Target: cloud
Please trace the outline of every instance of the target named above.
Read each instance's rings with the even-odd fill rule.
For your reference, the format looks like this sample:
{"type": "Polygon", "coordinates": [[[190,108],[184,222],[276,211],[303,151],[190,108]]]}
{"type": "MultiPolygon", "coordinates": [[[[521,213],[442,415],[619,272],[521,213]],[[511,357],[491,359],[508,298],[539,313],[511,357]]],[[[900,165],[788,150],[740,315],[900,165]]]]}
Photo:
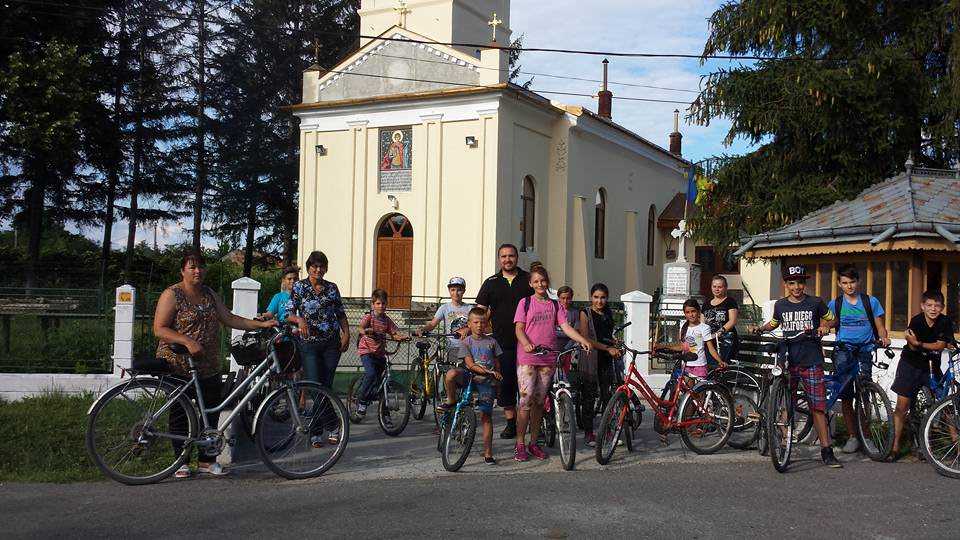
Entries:
{"type": "MultiPolygon", "coordinates": [[[[583,0],[555,0],[549,3],[527,0],[516,0],[511,3],[511,27],[514,39],[524,33],[524,46],[604,51],[700,54],[709,32],[708,18],[721,3],[716,1],[650,0],[594,0],[587,9],[583,0]]],[[[723,147],[722,142],[730,123],[722,118],[707,127],[686,125],[683,118],[685,105],[616,99],[616,96],[671,100],[691,101],[696,97],[694,93],[615,85],[609,87],[614,92],[613,114],[614,120],[655,143],[667,147],[675,108],[680,110],[684,157],[697,160],[723,153],[740,153],[750,149],[739,141],[729,148],[723,147]]],[[[714,66],[725,65],[729,62],[711,62],[702,67],[697,60],[610,57],[610,79],[614,82],[666,87],[696,91],[700,88],[701,76],[709,73],[714,66]]],[[[523,71],[599,79],[602,74],[601,66],[602,56],[573,55],[539,52],[525,52],[520,59],[523,71]]],[[[599,83],[535,77],[532,89],[596,94],[599,83]]],[[[596,99],[543,94],[549,98],[597,110],[596,99]]]]}

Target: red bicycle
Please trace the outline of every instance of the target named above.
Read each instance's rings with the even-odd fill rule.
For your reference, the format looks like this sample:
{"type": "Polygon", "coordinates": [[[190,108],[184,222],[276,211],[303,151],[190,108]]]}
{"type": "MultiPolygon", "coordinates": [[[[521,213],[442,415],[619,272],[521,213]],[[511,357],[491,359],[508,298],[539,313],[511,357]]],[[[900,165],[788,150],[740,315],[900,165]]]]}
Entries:
{"type": "MultiPolygon", "coordinates": [[[[650,351],[638,351],[628,347],[622,340],[612,345],[632,356],[624,383],[617,388],[605,407],[597,434],[596,459],[602,466],[609,462],[621,438],[625,436],[627,450],[632,451],[633,431],[641,424],[643,408],[640,399],[646,402],[655,414],[654,429],[662,435],[678,431],[685,446],[698,454],[711,454],[723,447],[728,439],[733,428],[733,403],[729,392],[722,384],[684,374],[684,369],[688,356],[677,353],[677,359],[672,371],[672,377],[659,398],[636,368],[636,356],[649,355],[650,351]]],[[[619,333],[631,323],[626,323],[616,328],[615,333],[619,333]]]]}

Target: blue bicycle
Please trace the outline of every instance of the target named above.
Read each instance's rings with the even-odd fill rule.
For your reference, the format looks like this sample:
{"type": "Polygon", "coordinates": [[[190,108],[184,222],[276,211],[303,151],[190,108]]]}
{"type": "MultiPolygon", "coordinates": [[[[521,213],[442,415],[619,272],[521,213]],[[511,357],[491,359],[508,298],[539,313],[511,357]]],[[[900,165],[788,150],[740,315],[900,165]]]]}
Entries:
{"type": "MultiPolygon", "coordinates": [[[[949,357],[947,369],[939,379],[931,371],[930,388],[926,397],[939,399],[929,407],[919,434],[924,455],[939,474],[954,478],[960,478],[960,413],[960,384],[957,379],[957,372],[960,368],[960,350],[954,341],[948,351],[949,357]]],[[[941,361],[938,354],[934,361],[941,361]]]]}
{"type": "MultiPolygon", "coordinates": [[[[829,426],[833,426],[833,421],[841,414],[838,403],[842,392],[849,384],[853,384],[854,392],[857,432],[849,435],[858,437],[865,454],[874,461],[885,461],[890,454],[894,438],[893,407],[885,390],[877,383],[860,377],[860,362],[853,362],[852,370],[844,375],[840,375],[836,372],[825,375],[827,420],[829,426]]],[[[798,440],[805,440],[814,426],[805,399],[799,398],[797,408],[798,440]]],[[[876,368],[885,370],[889,368],[889,364],[880,360],[878,356],[879,348],[874,350],[872,363],[876,368]]],[[[894,358],[894,353],[888,349],[883,350],[888,359],[894,358]]]]}
{"type": "Polygon", "coordinates": [[[477,419],[474,404],[474,383],[479,384],[488,381],[487,377],[474,374],[466,369],[467,385],[462,391],[459,399],[455,406],[444,414],[437,411],[440,415],[440,432],[437,449],[440,453],[443,466],[447,471],[456,472],[462,467],[469,455],[475,438],[477,426],[477,419]]]}

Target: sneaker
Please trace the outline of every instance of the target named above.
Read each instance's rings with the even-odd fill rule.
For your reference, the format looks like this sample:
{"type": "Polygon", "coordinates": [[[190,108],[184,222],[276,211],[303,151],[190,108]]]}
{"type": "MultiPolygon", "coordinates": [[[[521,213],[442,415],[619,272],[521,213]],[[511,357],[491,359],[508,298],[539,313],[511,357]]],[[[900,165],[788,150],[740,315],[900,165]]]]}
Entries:
{"type": "Polygon", "coordinates": [[[437,406],[436,410],[442,414],[443,414],[452,410],[455,406],[455,404],[452,404],[444,402],[437,406]]]}
{"type": "Polygon", "coordinates": [[[491,456],[485,456],[484,459],[484,463],[489,466],[493,466],[497,464],[497,463],[496,459],[491,456]]]}
{"type": "Polygon", "coordinates": [[[175,478],[183,479],[188,478],[192,475],[191,468],[187,465],[182,465],[175,473],[175,478]]]}
{"type": "Polygon", "coordinates": [[[335,430],[337,431],[332,431],[329,435],[327,439],[327,443],[331,445],[338,445],[340,441],[340,434],[339,430],[335,430]]]}
{"type": "Polygon", "coordinates": [[[821,449],[821,458],[823,463],[827,466],[833,468],[843,468],[842,464],[837,460],[835,456],[832,448],[829,447],[821,449]]]}
{"type": "Polygon", "coordinates": [[[529,454],[540,460],[545,460],[549,457],[544,450],[537,444],[532,444],[527,447],[529,454]]]}
{"type": "Polygon", "coordinates": [[[366,412],[367,405],[363,404],[358,404],[356,414],[358,417],[362,418],[365,416],[366,412]]]}
{"type": "Polygon", "coordinates": [[[385,412],[381,420],[382,420],[384,427],[388,429],[392,429],[394,425],[393,426],[392,418],[389,413],[390,412],[385,412]]]}
{"type": "Polygon", "coordinates": [[[595,434],[591,431],[586,433],[584,438],[585,442],[586,445],[590,447],[595,447],[596,445],[596,439],[595,434]]]}
{"type": "Polygon", "coordinates": [[[515,420],[513,421],[508,421],[506,426],[500,435],[500,439],[514,439],[517,433],[515,420]]]}
{"type": "Polygon", "coordinates": [[[198,468],[198,473],[204,474],[208,474],[212,476],[224,476],[230,473],[219,464],[220,463],[215,462],[208,464],[200,464],[198,468]]]}
{"type": "Polygon", "coordinates": [[[846,454],[850,454],[854,453],[858,451],[860,447],[860,443],[857,437],[850,436],[841,451],[846,454]]]}
{"type": "Polygon", "coordinates": [[[311,443],[312,447],[318,449],[323,447],[324,443],[322,436],[316,435],[315,435],[311,437],[311,443]]]}
{"type": "Polygon", "coordinates": [[[514,460],[520,462],[524,462],[528,461],[529,457],[526,447],[523,443],[520,443],[515,446],[515,451],[514,460]]]}

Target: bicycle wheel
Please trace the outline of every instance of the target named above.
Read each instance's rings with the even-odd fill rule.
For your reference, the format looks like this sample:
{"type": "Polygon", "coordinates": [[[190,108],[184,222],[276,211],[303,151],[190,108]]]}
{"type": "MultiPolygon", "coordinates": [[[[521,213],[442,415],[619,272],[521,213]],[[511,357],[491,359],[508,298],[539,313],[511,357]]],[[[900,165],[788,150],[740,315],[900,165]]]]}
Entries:
{"type": "Polygon", "coordinates": [[[625,420],[628,413],[626,393],[622,390],[618,390],[612,396],[604,409],[598,429],[595,451],[597,462],[602,465],[609,463],[624,430],[625,420]]]}
{"type": "Polygon", "coordinates": [[[440,427],[442,413],[439,413],[435,408],[446,401],[446,391],[444,383],[445,371],[439,368],[433,371],[433,390],[434,420],[438,430],[440,427]]]}
{"type": "Polygon", "coordinates": [[[189,458],[192,444],[175,444],[171,436],[176,428],[170,424],[180,424],[179,434],[192,440],[197,437],[198,421],[194,407],[186,397],[181,394],[161,415],[156,413],[167,404],[177,389],[174,385],[158,379],[138,377],[109,389],[96,401],[89,414],[85,440],[89,457],[105,475],[119,482],[130,485],[155,483],[173,474],[189,458]]]}
{"type": "Polygon", "coordinates": [[[256,415],[255,439],[262,460],[267,467],[279,476],[289,479],[301,479],[319,476],[333,466],[341,457],[346,447],[349,436],[349,426],[346,407],[331,391],[316,383],[303,381],[287,384],[273,392],[262,404],[256,415]],[[334,445],[329,442],[334,436],[338,440],[334,445]],[[331,438],[324,438],[324,433],[329,433],[331,438]],[[289,413],[294,410],[298,411],[297,415],[289,413]]]}
{"type": "Polygon", "coordinates": [[[750,448],[757,440],[760,416],[758,406],[754,400],[746,394],[742,393],[735,393],[731,396],[732,400],[734,415],[734,423],[727,443],[733,448],[743,450],[750,448]]]}
{"type": "Polygon", "coordinates": [[[794,414],[793,399],[786,379],[778,377],[771,383],[766,421],[767,421],[766,431],[771,459],[776,470],[781,473],[787,470],[794,442],[794,414]]]}
{"type": "Polygon", "coordinates": [[[351,380],[349,384],[345,404],[350,422],[358,424],[362,421],[362,417],[357,414],[359,402],[359,392],[363,375],[356,375],[351,380]]]}
{"type": "MultiPolygon", "coordinates": [[[[557,440],[556,417],[556,411],[555,409],[556,403],[552,403],[549,411],[544,410],[541,421],[541,434],[542,434],[545,446],[552,448],[556,445],[557,440]]],[[[547,400],[551,399],[548,395],[547,400]]]]}
{"type": "Polygon", "coordinates": [[[917,446],[922,446],[922,428],[929,410],[935,403],[935,399],[931,390],[924,386],[917,393],[912,402],[908,414],[907,421],[914,441],[917,446]]]}
{"type": "Polygon", "coordinates": [[[378,421],[383,432],[389,436],[398,436],[402,433],[409,421],[411,413],[411,404],[406,389],[397,381],[389,380],[386,384],[378,406],[378,421]]]}
{"type": "Polygon", "coordinates": [[[927,461],[932,464],[937,472],[942,475],[953,478],[960,478],[960,415],[960,394],[950,394],[931,407],[924,422],[922,430],[922,445],[927,461]]]}
{"type": "MultiPolygon", "coordinates": [[[[254,440],[254,425],[256,412],[269,394],[277,388],[277,384],[275,380],[271,379],[266,382],[258,391],[243,407],[239,415],[241,427],[244,433],[250,440],[254,440]]],[[[246,374],[242,377],[238,376],[236,383],[232,388],[224,392],[224,396],[227,396],[245,380],[246,374]]]]}
{"type": "Polygon", "coordinates": [[[769,386],[767,390],[758,406],[759,417],[757,427],[757,447],[758,453],[762,456],[768,456],[769,452],[769,439],[767,435],[767,424],[766,415],[769,408],[769,386]]]}
{"type": "Polygon", "coordinates": [[[795,394],[794,411],[793,409],[794,429],[793,442],[798,443],[806,440],[813,431],[813,422],[806,396],[803,391],[799,391],[795,394]]]}
{"type": "Polygon", "coordinates": [[[410,398],[411,408],[411,413],[414,419],[420,420],[424,417],[429,399],[426,393],[426,375],[422,358],[418,357],[414,361],[413,369],[409,373],[410,378],[408,390],[410,398]]]}
{"type": "Polygon", "coordinates": [[[685,446],[698,454],[713,454],[726,444],[732,430],[734,417],[732,400],[729,393],[724,386],[717,384],[710,384],[705,386],[697,393],[688,392],[681,403],[679,415],[680,421],[685,427],[680,429],[680,435],[685,446]]]}
{"type": "Polygon", "coordinates": [[[857,424],[859,437],[863,445],[864,452],[874,461],[884,461],[891,452],[894,436],[893,409],[885,391],[874,382],[862,382],[860,386],[860,391],[857,397],[855,408],[858,420],[857,424]]]}
{"type": "Polygon", "coordinates": [[[576,413],[572,397],[568,393],[564,392],[558,395],[556,402],[555,418],[556,433],[559,440],[561,463],[565,470],[571,470],[575,467],[576,449],[576,437],[577,433],[576,424],[576,413]]]}
{"type": "Polygon", "coordinates": [[[455,472],[461,468],[470,453],[476,432],[476,415],[472,407],[466,406],[452,413],[452,418],[449,423],[444,423],[444,428],[442,436],[443,441],[441,455],[442,464],[447,471],[455,472]]]}

